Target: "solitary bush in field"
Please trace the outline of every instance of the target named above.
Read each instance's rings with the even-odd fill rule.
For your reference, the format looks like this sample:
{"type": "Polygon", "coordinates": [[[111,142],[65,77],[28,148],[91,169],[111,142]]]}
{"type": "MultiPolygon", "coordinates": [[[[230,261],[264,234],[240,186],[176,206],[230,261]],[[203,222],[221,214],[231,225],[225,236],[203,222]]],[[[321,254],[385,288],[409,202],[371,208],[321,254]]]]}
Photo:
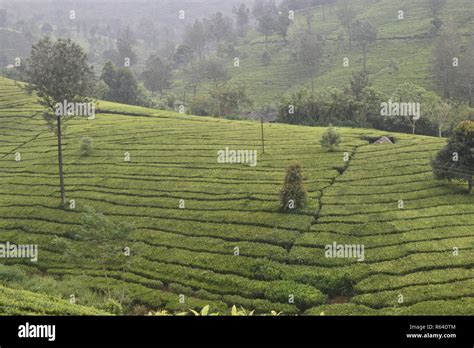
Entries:
{"type": "Polygon", "coordinates": [[[81,156],[88,156],[92,154],[93,147],[93,143],[91,138],[84,138],[83,137],[82,142],[80,149],[80,152],[81,156]]]}
{"type": "Polygon", "coordinates": [[[66,197],[64,180],[62,143],[64,123],[75,116],[67,114],[63,115],[58,110],[57,105],[64,102],[77,103],[90,102],[90,98],[84,97],[91,89],[94,78],[94,74],[87,61],[87,57],[82,48],[70,40],[58,39],[55,43],[46,37],[32,47],[31,54],[28,61],[26,74],[28,83],[24,88],[29,92],[36,92],[39,104],[46,108],[43,116],[51,130],[54,130],[57,140],[59,176],[60,180],[61,202],[62,206],[66,206],[66,197]]]}
{"type": "Polygon", "coordinates": [[[302,166],[299,162],[293,161],[286,170],[286,174],[284,184],[280,194],[281,209],[285,211],[293,211],[301,209],[305,206],[307,195],[307,191],[304,185],[303,180],[302,166]]]}
{"type": "Polygon", "coordinates": [[[335,151],[335,150],[339,145],[341,143],[342,139],[339,133],[334,127],[330,126],[323,135],[320,141],[320,144],[327,150],[331,152],[331,151],[335,151]]]}
{"type": "Polygon", "coordinates": [[[468,182],[468,193],[472,193],[474,185],[474,121],[467,120],[460,123],[451,136],[447,145],[440,151],[432,162],[433,173],[436,179],[441,180],[446,180],[450,181],[455,180],[463,180],[468,182]]]}
{"type": "Polygon", "coordinates": [[[94,264],[101,269],[106,282],[107,288],[106,296],[112,299],[109,275],[112,270],[119,270],[124,271],[130,266],[132,257],[125,252],[130,246],[131,242],[129,236],[134,228],[127,223],[122,221],[116,222],[90,208],[86,208],[81,220],[81,226],[73,237],[76,242],[70,242],[66,252],[66,257],[79,266],[93,259],[94,264]]]}

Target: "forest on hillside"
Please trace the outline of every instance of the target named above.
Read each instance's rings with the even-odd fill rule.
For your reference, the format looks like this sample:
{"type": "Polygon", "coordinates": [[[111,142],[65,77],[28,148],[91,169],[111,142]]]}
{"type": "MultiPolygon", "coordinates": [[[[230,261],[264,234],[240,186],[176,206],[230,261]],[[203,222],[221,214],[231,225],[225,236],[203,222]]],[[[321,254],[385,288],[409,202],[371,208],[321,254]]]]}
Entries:
{"type": "Polygon", "coordinates": [[[46,6],[7,3],[0,7],[0,41],[5,49],[0,54],[0,63],[4,76],[22,81],[22,73],[27,67],[30,47],[44,37],[57,38],[71,38],[85,49],[89,62],[94,68],[94,86],[88,94],[94,98],[197,115],[233,118],[256,118],[293,124],[371,127],[383,130],[429,135],[449,135],[460,120],[473,119],[474,49],[472,9],[449,8],[453,0],[384,1],[380,0],[272,0],[215,2],[183,1],[144,2],[141,6],[123,3],[112,9],[103,1],[92,3],[70,2],[58,9],[53,2],[46,6]],[[421,117],[381,117],[381,104],[390,103],[421,103],[421,117]]]}

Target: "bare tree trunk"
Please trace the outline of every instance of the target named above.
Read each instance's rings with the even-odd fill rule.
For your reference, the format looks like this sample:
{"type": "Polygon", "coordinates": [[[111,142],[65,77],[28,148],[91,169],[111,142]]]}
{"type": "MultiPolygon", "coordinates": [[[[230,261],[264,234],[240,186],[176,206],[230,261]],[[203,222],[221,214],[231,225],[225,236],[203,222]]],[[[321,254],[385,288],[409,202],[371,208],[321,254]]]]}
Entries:
{"type": "Polygon", "coordinates": [[[349,44],[349,48],[351,51],[352,47],[352,41],[351,28],[350,24],[348,24],[348,28],[349,44]]]}
{"type": "Polygon", "coordinates": [[[472,92],[472,87],[473,87],[471,83],[469,86],[469,105],[470,107],[474,107],[473,103],[472,92]]]}
{"type": "Polygon", "coordinates": [[[449,85],[447,71],[445,71],[444,82],[444,93],[446,101],[448,98],[449,100],[449,96],[448,83],[449,85]]]}
{"type": "Polygon", "coordinates": [[[442,125],[440,125],[438,126],[439,134],[439,138],[442,138],[442,125]]]}
{"type": "Polygon", "coordinates": [[[367,71],[366,66],[366,48],[364,45],[363,50],[363,64],[364,72],[366,72],[367,71]]]}
{"type": "Polygon", "coordinates": [[[111,292],[110,288],[109,279],[106,268],[104,265],[103,269],[106,280],[107,294],[107,296],[110,300],[111,296],[111,292]]]}
{"type": "Polygon", "coordinates": [[[468,193],[471,194],[473,189],[474,184],[472,175],[468,180],[468,193]]]}
{"type": "Polygon", "coordinates": [[[64,182],[63,166],[62,151],[62,133],[61,120],[61,116],[57,116],[57,128],[58,150],[58,159],[59,171],[60,185],[61,197],[61,201],[62,207],[66,205],[65,191],[64,182]]]}

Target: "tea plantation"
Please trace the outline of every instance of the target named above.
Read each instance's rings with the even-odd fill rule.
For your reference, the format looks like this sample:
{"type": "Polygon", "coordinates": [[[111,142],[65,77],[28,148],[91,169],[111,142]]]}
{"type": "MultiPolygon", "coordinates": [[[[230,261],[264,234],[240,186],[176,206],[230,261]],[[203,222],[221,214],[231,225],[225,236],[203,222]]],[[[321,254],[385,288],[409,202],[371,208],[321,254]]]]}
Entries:
{"type": "MultiPolygon", "coordinates": [[[[123,291],[130,301],[147,309],[185,310],[190,308],[199,309],[209,304],[212,310],[224,313],[235,305],[265,313],[275,310],[288,314],[361,315],[470,314],[474,313],[474,196],[466,194],[466,185],[434,181],[429,161],[445,143],[444,139],[402,134],[389,134],[396,139],[395,145],[373,145],[368,141],[388,134],[373,130],[339,128],[343,141],[337,152],[326,152],[318,143],[325,129],[265,123],[265,154],[261,146],[260,123],[190,116],[105,102],[99,103],[95,120],[77,119],[68,122],[63,141],[67,199],[75,201],[75,207],[60,208],[56,139],[42,118],[42,109],[10,80],[0,78],[0,242],[39,245],[38,262],[14,259],[0,259],[8,268],[18,267],[32,275],[53,277],[61,281],[81,279],[77,284],[90,289],[123,291]],[[78,268],[58,246],[57,240],[69,240],[81,225],[81,215],[89,206],[112,220],[134,225],[130,240],[130,264],[125,270],[109,268],[107,280],[95,259],[94,246],[78,268]],[[287,165],[296,159],[302,164],[309,200],[305,209],[295,215],[279,212],[279,195],[287,165]],[[258,151],[258,166],[217,163],[217,152],[226,148],[258,151]],[[365,260],[325,257],[325,246],[335,243],[365,245],[365,260]],[[80,156],[81,141],[86,137],[92,140],[93,148],[90,156],[80,156]]],[[[34,294],[2,287],[0,291],[0,313],[99,314],[99,310],[69,308],[62,302],[50,308],[43,296],[67,296],[43,287],[34,294]],[[5,294],[13,293],[5,302],[19,305],[14,309],[3,307],[5,294]]],[[[8,278],[0,278],[0,284],[9,285],[8,278]]],[[[71,287],[71,295],[81,291],[71,287]]],[[[76,303],[83,304],[79,295],[76,303]]]]}
{"type": "Polygon", "coordinates": [[[28,291],[15,289],[10,289],[0,285],[0,311],[1,315],[23,316],[46,315],[60,316],[65,315],[76,315],[74,316],[86,315],[90,316],[95,315],[106,315],[109,313],[96,309],[72,304],[69,302],[61,299],[33,293],[28,291]]]}

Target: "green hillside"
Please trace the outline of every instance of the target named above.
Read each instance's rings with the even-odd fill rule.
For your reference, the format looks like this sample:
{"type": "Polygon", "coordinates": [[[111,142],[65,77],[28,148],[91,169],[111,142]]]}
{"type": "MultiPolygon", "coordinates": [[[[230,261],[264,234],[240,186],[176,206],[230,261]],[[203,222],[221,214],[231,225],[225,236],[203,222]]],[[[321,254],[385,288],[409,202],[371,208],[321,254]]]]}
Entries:
{"type": "MultiPolygon", "coordinates": [[[[378,32],[378,39],[369,49],[367,67],[373,86],[390,95],[398,85],[408,82],[412,82],[427,89],[432,90],[434,86],[430,69],[433,57],[434,40],[429,35],[433,18],[429,8],[429,0],[352,0],[351,3],[357,15],[356,19],[366,20],[373,24],[378,32]],[[398,10],[404,10],[404,20],[398,20],[398,10]]],[[[311,80],[307,73],[301,65],[292,55],[291,41],[297,27],[304,24],[305,20],[301,13],[297,13],[295,22],[290,29],[289,42],[285,44],[280,36],[275,35],[270,38],[269,51],[272,57],[272,63],[266,67],[261,61],[261,57],[265,50],[265,38],[254,30],[236,45],[241,64],[238,68],[232,66],[233,60],[229,58],[229,67],[233,80],[248,87],[249,93],[258,105],[268,105],[276,102],[278,96],[294,90],[304,85],[310,88],[311,80]]],[[[314,8],[313,31],[322,34],[325,39],[324,54],[321,64],[321,71],[316,75],[315,82],[316,89],[335,86],[346,86],[353,72],[362,70],[362,52],[354,42],[352,51],[349,48],[347,34],[337,18],[337,4],[326,7],[324,21],[321,8],[314,8]],[[349,58],[349,67],[343,67],[343,58],[349,58]],[[344,41],[339,40],[339,34],[343,35],[344,41]]],[[[474,7],[471,0],[448,0],[439,16],[445,25],[452,27],[462,41],[468,41],[474,27],[474,7]]],[[[175,89],[178,95],[182,95],[183,84],[178,82],[175,89]]],[[[206,86],[202,86],[201,93],[206,92],[206,86]]]]}
{"type": "Polygon", "coordinates": [[[95,315],[111,315],[107,313],[93,308],[77,305],[73,305],[66,301],[61,299],[48,296],[27,291],[15,289],[11,289],[0,285],[0,315],[22,316],[45,315],[57,316],[60,315],[77,316],[86,315],[90,316],[95,315]]]}
{"type": "MultiPolygon", "coordinates": [[[[397,139],[395,145],[371,145],[365,138],[386,135],[380,131],[344,128],[338,129],[344,139],[338,152],[328,153],[318,144],[324,129],[276,124],[264,124],[266,154],[261,153],[260,123],[189,116],[168,112],[103,102],[95,120],[75,120],[67,125],[64,146],[66,188],[68,199],[76,200],[76,209],[60,209],[55,136],[47,128],[35,100],[18,89],[11,80],[0,79],[0,241],[39,245],[38,262],[22,261],[22,267],[32,273],[63,278],[81,276],[81,284],[92,289],[105,289],[106,281],[93,256],[85,257],[81,268],[76,267],[53,243],[57,236],[68,240],[80,226],[82,212],[89,206],[116,221],[126,221],[134,225],[130,246],[133,260],[127,272],[111,268],[108,283],[148,309],[163,308],[172,311],[211,305],[212,309],[222,313],[235,304],[264,313],[275,310],[288,314],[388,314],[472,314],[474,310],[474,283],[472,250],[474,246],[474,197],[465,194],[465,186],[440,182],[433,180],[429,161],[446,140],[403,134],[389,134],[397,139]],[[310,201],[306,209],[298,214],[279,213],[279,195],[286,167],[292,159],[302,163],[310,201]],[[365,245],[365,261],[325,258],[324,246],[333,242],[365,245]],[[227,148],[258,150],[258,166],[217,163],[217,151],[227,148]],[[79,151],[83,136],[93,138],[94,150],[90,157],[81,157],[79,151]],[[348,164],[343,160],[345,151],[351,155],[348,164]],[[454,247],[459,248],[459,256],[452,255],[454,247]],[[289,295],[294,295],[295,303],[288,303],[289,295]],[[130,163],[124,160],[125,153],[130,153],[130,163]],[[185,295],[185,303],[180,303],[179,294],[185,295]],[[404,209],[399,209],[399,199],[404,201],[404,209]],[[17,153],[21,153],[21,161],[14,161],[17,153]],[[180,200],[184,200],[185,208],[180,210],[180,200]],[[398,303],[400,293],[405,301],[398,303]]],[[[19,260],[5,259],[6,265],[19,264],[19,260]]]]}

